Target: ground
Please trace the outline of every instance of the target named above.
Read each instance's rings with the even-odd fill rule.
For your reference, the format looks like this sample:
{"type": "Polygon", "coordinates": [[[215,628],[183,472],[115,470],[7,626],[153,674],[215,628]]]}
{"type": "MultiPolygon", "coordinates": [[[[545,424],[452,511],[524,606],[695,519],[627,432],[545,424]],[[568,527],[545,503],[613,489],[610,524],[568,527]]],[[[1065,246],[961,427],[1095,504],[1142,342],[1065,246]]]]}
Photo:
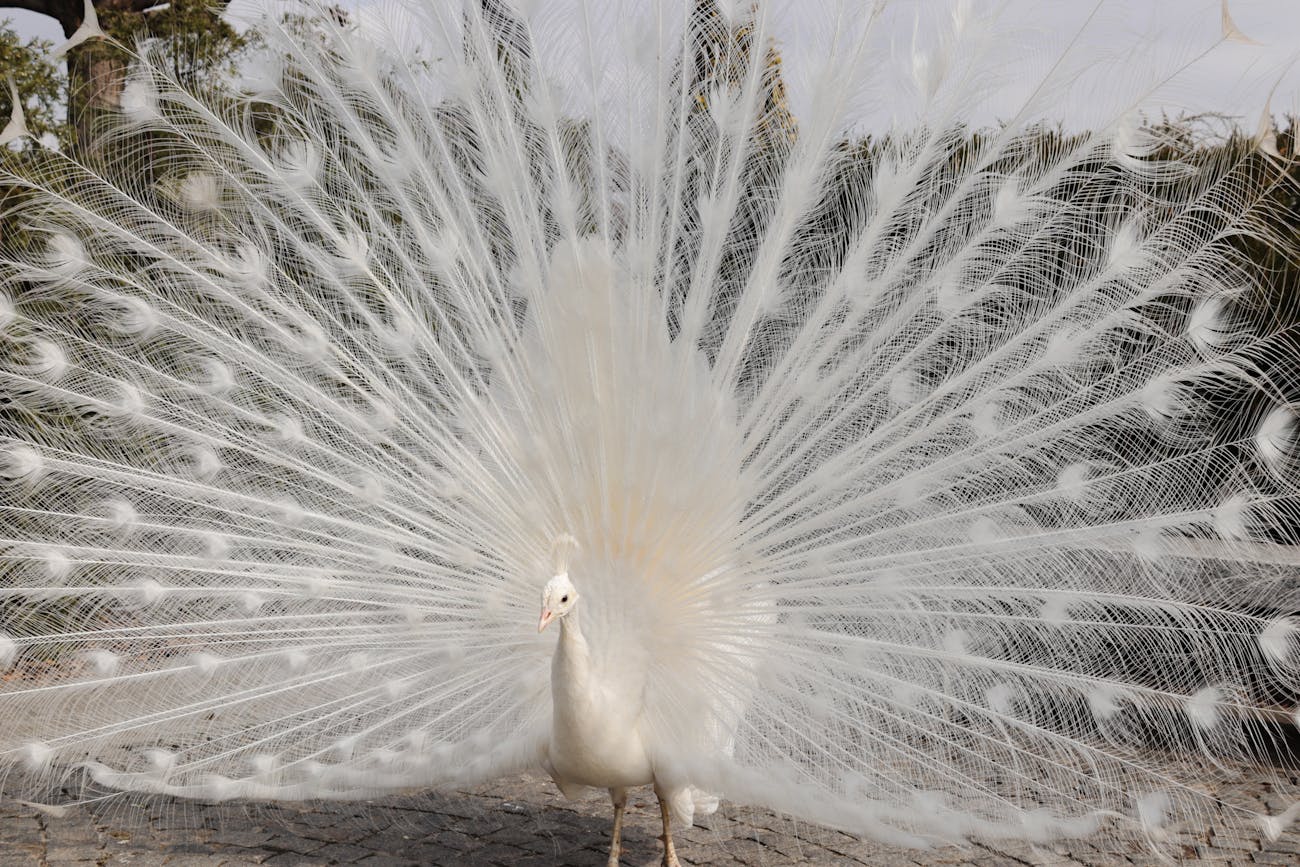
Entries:
{"type": "MultiPolygon", "coordinates": [[[[410,865],[603,865],[612,814],[606,797],[566,803],[545,779],[523,776],[465,792],[397,796],[375,801],[287,805],[208,805],[164,799],[117,797],[86,806],[36,809],[9,799],[0,800],[0,867],[54,867],[76,864],[194,867],[201,865],[365,865],[371,867],[410,865]]],[[[1120,865],[1184,863],[1202,865],[1300,865],[1300,835],[1294,827],[1278,841],[1266,841],[1255,831],[1229,833],[1217,824],[1186,831],[1169,843],[1165,860],[1146,843],[1114,844],[1071,843],[1044,848],[1003,845],[980,845],[924,851],[899,850],[724,802],[720,811],[677,836],[682,864],[809,865],[865,864],[880,867],[927,865],[1120,865]]],[[[651,792],[637,790],[629,803],[622,863],[631,867],[659,864],[658,811],[651,792]]],[[[1269,783],[1247,780],[1219,785],[1217,792],[1225,801],[1277,811],[1282,808],[1269,783]]]]}

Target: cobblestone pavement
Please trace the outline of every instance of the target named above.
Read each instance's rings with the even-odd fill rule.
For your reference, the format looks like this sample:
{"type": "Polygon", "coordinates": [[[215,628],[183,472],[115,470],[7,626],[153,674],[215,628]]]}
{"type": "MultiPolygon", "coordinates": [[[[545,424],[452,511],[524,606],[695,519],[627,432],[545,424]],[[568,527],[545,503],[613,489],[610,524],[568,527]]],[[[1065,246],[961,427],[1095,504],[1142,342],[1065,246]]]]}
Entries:
{"type": "MultiPolygon", "coordinates": [[[[295,805],[207,805],[166,799],[117,796],[91,805],[40,809],[7,799],[0,800],[0,867],[53,867],[76,864],[193,867],[200,865],[365,865],[371,867],[417,865],[604,865],[612,812],[604,796],[566,803],[543,778],[520,777],[461,793],[396,796],[376,801],[295,805]]],[[[1175,838],[1164,860],[1146,844],[1065,844],[1049,848],[980,845],[920,851],[890,848],[754,810],[724,804],[721,810],[676,837],[682,864],[810,865],[859,864],[899,867],[921,865],[1112,865],[1185,863],[1203,865],[1300,865],[1300,834],[1291,831],[1275,842],[1261,841],[1258,834],[1229,833],[1216,825],[1175,838]]],[[[622,864],[637,867],[660,864],[658,810],[648,788],[629,800],[622,864]]],[[[1215,787],[1225,801],[1276,811],[1282,807],[1265,782],[1215,787]]]]}

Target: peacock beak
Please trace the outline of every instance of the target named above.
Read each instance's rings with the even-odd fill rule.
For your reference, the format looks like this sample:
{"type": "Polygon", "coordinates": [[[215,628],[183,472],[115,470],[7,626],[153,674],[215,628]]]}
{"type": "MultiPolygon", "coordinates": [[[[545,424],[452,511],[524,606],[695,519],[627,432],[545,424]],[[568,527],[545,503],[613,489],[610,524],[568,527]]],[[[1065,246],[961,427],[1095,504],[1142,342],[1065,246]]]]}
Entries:
{"type": "Polygon", "coordinates": [[[541,613],[538,625],[538,631],[540,634],[554,618],[554,612],[548,608],[544,608],[541,613]]]}

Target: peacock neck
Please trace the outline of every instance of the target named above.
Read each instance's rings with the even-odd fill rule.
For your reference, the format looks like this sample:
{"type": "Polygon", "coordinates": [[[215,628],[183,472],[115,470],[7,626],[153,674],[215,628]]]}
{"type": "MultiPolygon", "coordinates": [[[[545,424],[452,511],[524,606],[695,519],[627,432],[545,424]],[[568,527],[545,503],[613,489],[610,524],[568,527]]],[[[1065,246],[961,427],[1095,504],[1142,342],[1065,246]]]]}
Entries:
{"type": "Polygon", "coordinates": [[[587,643],[580,626],[578,610],[576,608],[560,619],[560,629],[559,650],[571,654],[579,653],[585,656],[589,651],[587,643]]]}
{"type": "Polygon", "coordinates": [[[560,635],[556,653],[553,659],[552,688],[564,699],[578,699],[578,694],[590,681],[591,661],[589,647],[580,627],[578,613],[575,608],[560,620],[560,635]]]}

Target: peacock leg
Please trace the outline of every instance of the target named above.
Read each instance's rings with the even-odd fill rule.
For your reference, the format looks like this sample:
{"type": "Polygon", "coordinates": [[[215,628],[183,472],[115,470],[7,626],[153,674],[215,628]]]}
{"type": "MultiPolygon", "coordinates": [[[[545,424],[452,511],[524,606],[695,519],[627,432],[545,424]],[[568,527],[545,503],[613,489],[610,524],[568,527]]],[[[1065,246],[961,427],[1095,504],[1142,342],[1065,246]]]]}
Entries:
{"type": "Polygon", "coordinates": [[[671,835],[671,818],[668,795],[655,785],[655,792],[660,805],[663,828],[663,833],[660,838],[664,845],[663,867],[682,867],[676,855],[671,835]]]}
{"type": "Polygon", "coordinates": [[[614,809],[614,817],[611,847],[606,867],[618,867],[621,850],[621,829],[627,798],[626,788],[614,788],[609,790],[614,809]]]}

